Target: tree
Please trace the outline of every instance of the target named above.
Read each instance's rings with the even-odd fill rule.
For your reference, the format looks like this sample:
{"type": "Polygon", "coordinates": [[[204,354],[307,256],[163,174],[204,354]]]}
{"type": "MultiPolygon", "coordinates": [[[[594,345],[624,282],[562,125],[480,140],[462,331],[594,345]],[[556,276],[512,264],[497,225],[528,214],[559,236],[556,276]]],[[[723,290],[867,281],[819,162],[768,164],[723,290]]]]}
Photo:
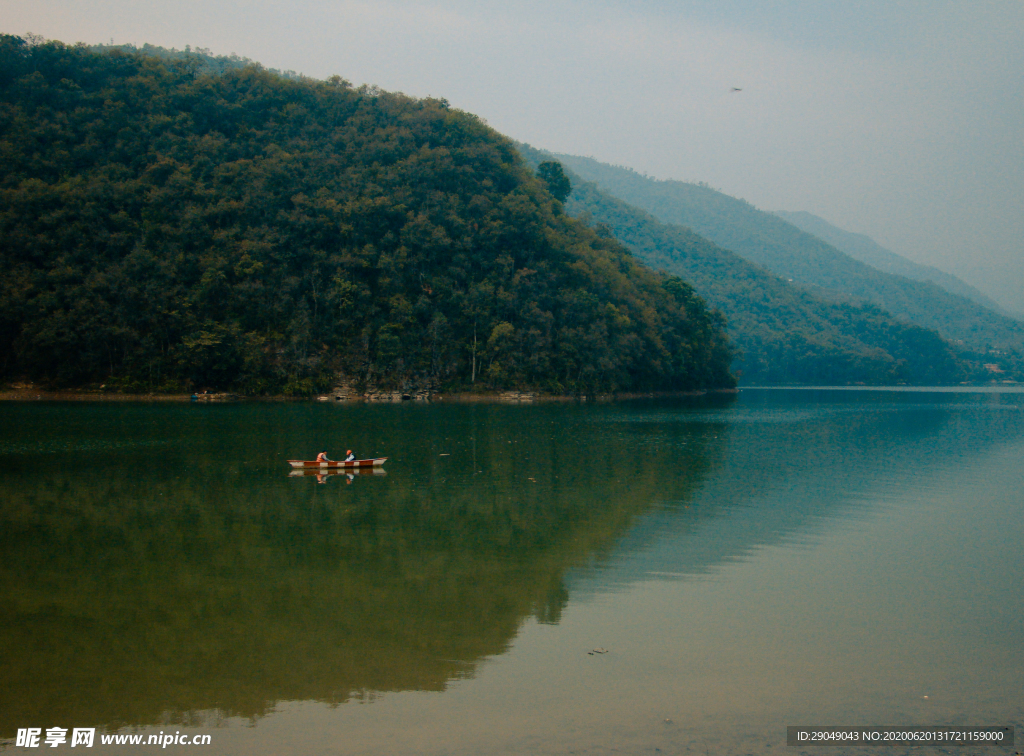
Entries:
{"type": "Polygon", "coordinates": [[[565,202],[571,191],[571,184],[569,179],[565,174],[560,163],[556,161],[544,161],[538,167],[538,175],[541,180],[545,182],[549,192],[560,202],[565,202]]]}

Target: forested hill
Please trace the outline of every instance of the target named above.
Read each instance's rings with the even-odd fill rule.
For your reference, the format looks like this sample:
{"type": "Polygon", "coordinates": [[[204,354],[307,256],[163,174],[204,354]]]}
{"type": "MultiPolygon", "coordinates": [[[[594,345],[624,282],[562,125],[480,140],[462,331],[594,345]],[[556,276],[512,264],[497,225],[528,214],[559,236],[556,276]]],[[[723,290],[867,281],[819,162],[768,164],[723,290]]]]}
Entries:
{"type": "Polygon", "coordinates": [[[964,342],[965,347],[979,351],[990,349],[1024,351],[1024,323],[1001,315],[927,281],[918,281],[876,270],[773,214],[759,210],[743,200],[730,197],[702,184],[655,180],[625,168],[603,164],[588,158],[559,155],[555,157],[585,180],[594,181],[615,196],[654,215],[663,222],[684,225],[713,242],[793,282],[816,288],[821,296],[838,301],[870,302],[903,319],[937,331],[948,339],[964,342]]]}
{"type": "Polygon", "coordinates": [[[1014,317],[1011,313],[1004,311],[1000,305],[977,289],[953,275],[933,267],[916,263],[883,247],[867,235],[847,231],[831,224],[817,216],[805,211],[786,212],[774,211],[775,215],[806,232],[815,236],[848,255],[881,271],[921,281],[931,281],[951,293],[963,297],[999,314],[1014,317]]]}
{"type": "MultiPolygon", "coordinates": [[[[875,306],[825,301],[679,225],[666,224],[568,171],[574,186],[565,210],[593,224],[599,233],[614,235],[649,265],[681,276],[692,282],[697,292],[726,314],[730,335],[738,349],[736,367],[744,384],[806,384],[829,385],[859,383],[878,385],[905,383],[922,385],[956,383],[969,378],[987,379],[979,365],[971,365],[957,358],[949,344],[933,331],[897,320],[875,306]]],[[[521,151],[534,163],[548,159],[551,155],[520,144],[521,151]]]]}
{"type": "Polygon", "coordinates": [[[341,379],[389,387],[488,388],[522,387],[561,392],[672,390],[732,386],[730,349],[719,317],[681,280],[652,272],[620,245],[572,219],[508,141],[477,118],[439,101],[352,87],[337,76],[325,82],[279,76],[253,65],[204,68],[202,56],[168,59],[117,49],[98,51],[51,42],[29,45],[9,35],[0,39],[0,266],[0,371],[7,380],[22,376],[65,386],[99,382],[134,390],[210,387],[251,392],[311,393],[341,379]]]}

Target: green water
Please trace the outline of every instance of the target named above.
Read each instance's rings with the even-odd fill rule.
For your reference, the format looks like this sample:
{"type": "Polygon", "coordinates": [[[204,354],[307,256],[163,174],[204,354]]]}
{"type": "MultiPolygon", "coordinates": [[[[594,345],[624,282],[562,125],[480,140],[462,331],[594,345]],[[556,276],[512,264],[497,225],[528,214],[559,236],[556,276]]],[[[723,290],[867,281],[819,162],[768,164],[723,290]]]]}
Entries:
{"type": "MultiPolygon", "coordinates": [[[[746,390],[735,396],[687,400],[537,405],[431,405],[2,403],[0,411],[0,738],[13,753],[17,728],[95,727],[98,733],[207,733],[213,738],[203,752],[223,754],[787,753],[785,727],[796,724],[908,724],[1011,725],[1024,726],[1024,400],[1022,392],[746,390]],[[389,456],[384,475],[291,476],[284,460],[350,449],[360,457],[389,456]]],[[[100,746],[94,752],[148,752],[154,747],[100,746]]]]}

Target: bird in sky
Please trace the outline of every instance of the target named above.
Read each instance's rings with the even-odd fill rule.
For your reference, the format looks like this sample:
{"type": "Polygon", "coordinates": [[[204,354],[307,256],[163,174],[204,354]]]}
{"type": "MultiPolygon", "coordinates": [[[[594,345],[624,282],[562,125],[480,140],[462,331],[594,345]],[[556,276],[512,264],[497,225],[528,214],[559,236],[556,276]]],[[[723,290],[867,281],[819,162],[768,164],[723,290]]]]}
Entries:
{"type": "Polygon", "coordinates": [[[742,90],[742,88],[732,87],[731,90],[731,92],[741,92],[742,90]]]}

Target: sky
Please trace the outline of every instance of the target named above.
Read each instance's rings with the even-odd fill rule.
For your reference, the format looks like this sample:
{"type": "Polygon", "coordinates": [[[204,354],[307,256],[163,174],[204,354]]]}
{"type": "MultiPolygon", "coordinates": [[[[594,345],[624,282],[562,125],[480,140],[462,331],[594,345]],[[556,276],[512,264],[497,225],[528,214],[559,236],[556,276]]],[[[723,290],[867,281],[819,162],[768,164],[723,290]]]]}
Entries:
{"type": "Polygon", "coordinates": [[[236,54],[270,67],[322,78],[333,75],[410,95],[444,97],[455,107],[477,114],[502,133],[541,148],[626,166],[656,178],[701,181],[766,210],[807,210],[846,230],[867,234],[886,247],[913,260],[954,273],[1010,309],[1024,313],[1024,0],[841,0],[631,0],[527,0],[147,0],[0,0],[0,33],[39,35],[64,42],[206,47],[214,54],[236,54]]]}

